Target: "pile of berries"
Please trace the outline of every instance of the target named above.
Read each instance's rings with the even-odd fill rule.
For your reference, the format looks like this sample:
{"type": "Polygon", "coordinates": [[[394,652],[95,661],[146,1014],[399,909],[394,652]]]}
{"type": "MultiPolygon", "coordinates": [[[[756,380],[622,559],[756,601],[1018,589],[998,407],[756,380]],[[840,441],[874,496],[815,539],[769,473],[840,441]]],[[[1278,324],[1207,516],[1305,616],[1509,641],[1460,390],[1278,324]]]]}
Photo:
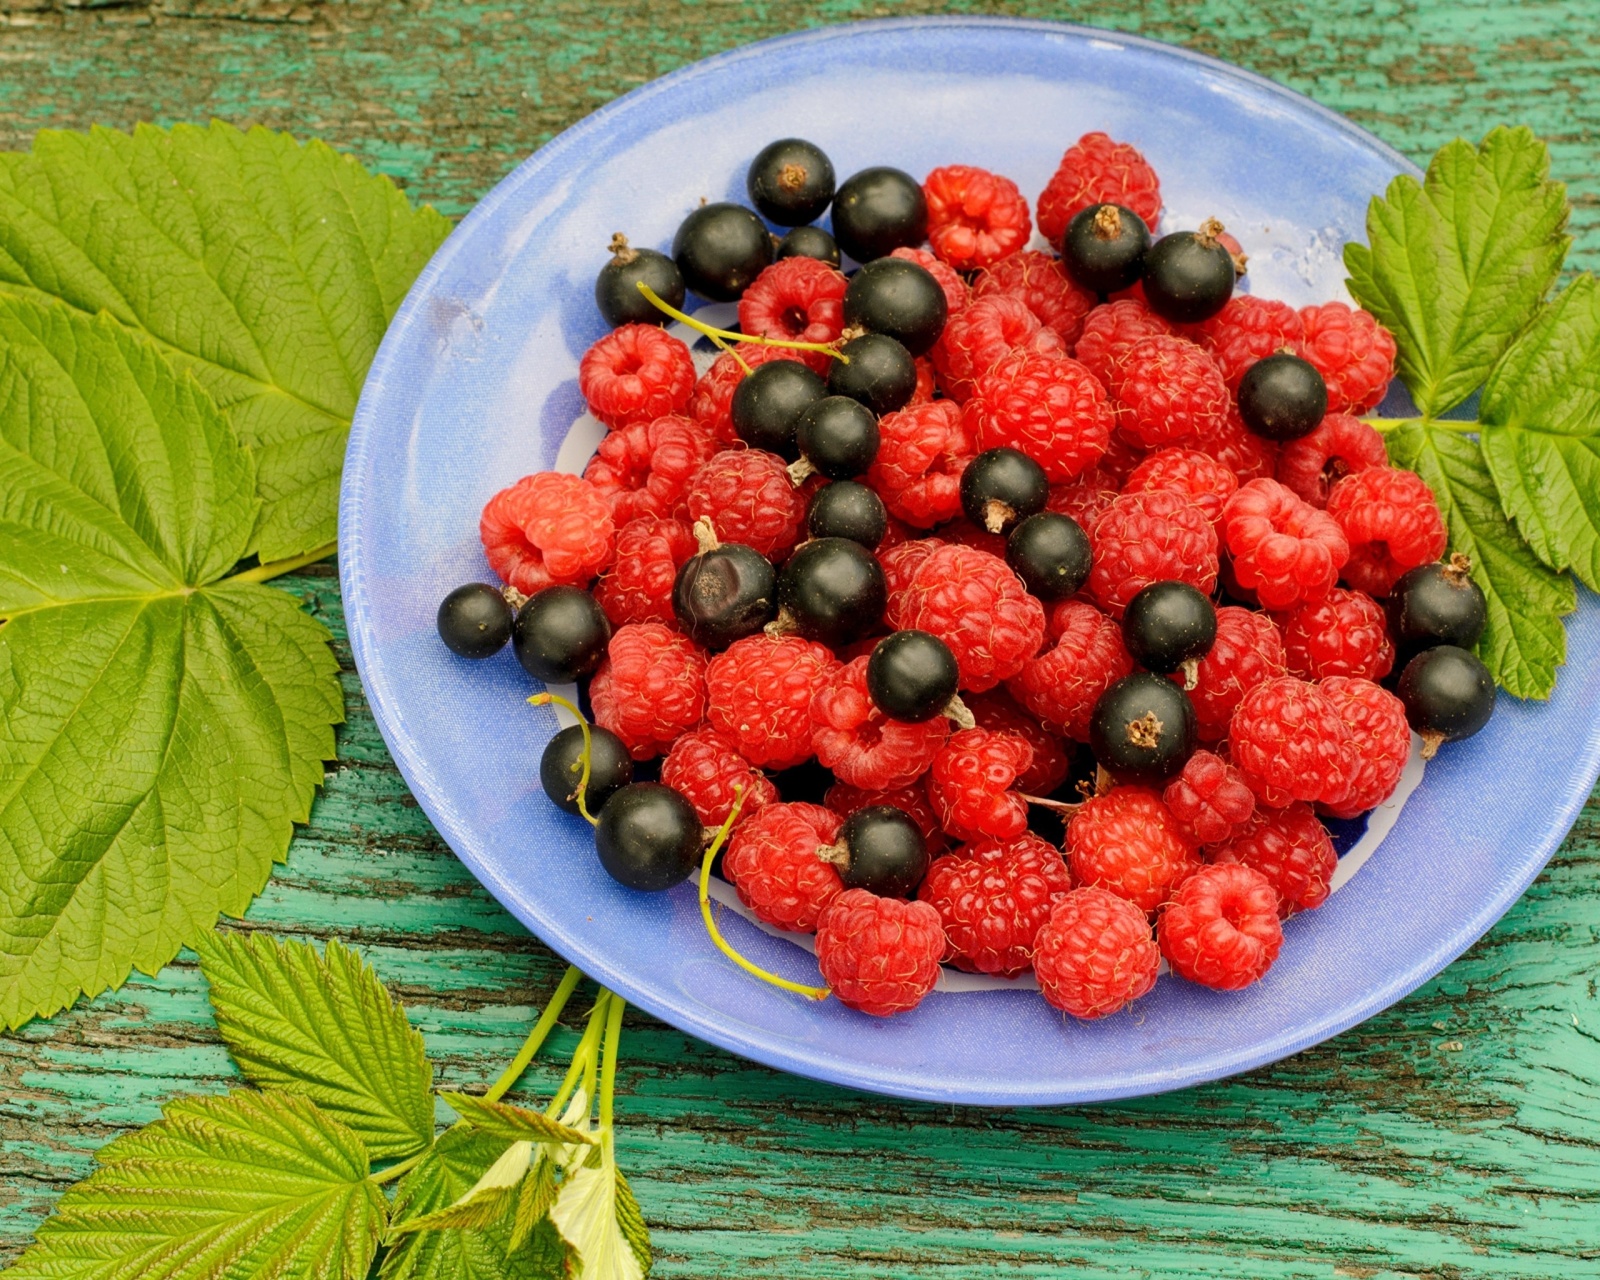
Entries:
{"type": "Polygon", "coordinates": [[[1390,797],[1420,733],[1425,755],[1484,726],[1495,687],[1473,653],[1486,608],[1422,478],[1389,465],[1382,436],[1359,416],[1380,401],[1393,373],[1395,342],[1371,315],[1336,301],[1300,309],[1235,291],[1245,256],[1217,222],[1157,237],[1158,177],[1136,148],[1093,132],[1069,147],[1034,210],[1010,180],[965,164],[937,168],[922,181],[883,166],[839,182],[817,146],[790,138],[763,149],[747,175],[751,204],[705,203],[686,217],[668,255],[615,240],[594,292],[610,330],[580,359],[579,388],[608,434],[582,476],[540,472],[496,493],[480,516],[487,560],[507,586],[461,586],[439,608],[439,634],[458,655],[483,659],[509,642],[526,671],[544,683],[584,682],[593,720],[555,734],[540,764],[551,800],[593,822],[599,861],[624,886],[659,892],[720,864],[747,909],[772,926],[813,933],[823,981],[845,1005],[881,1016],[915,1007],[945,965],[1008,979],[1032,971],[1047,1002],[1081,1019],[1107,1016],[1151,989],[1163,958],[1182,980],[1232,990],[1260,980],[1280,951],[1283,919],[1326,900],[1337,857],[1323,818],[1354,819],[1390,797]],[[738,330],[716,330],[679,311],[687,294],[738,306],[738,330]],[[706,369],[663,326],[676,317],[722,348],[706,369]]]}

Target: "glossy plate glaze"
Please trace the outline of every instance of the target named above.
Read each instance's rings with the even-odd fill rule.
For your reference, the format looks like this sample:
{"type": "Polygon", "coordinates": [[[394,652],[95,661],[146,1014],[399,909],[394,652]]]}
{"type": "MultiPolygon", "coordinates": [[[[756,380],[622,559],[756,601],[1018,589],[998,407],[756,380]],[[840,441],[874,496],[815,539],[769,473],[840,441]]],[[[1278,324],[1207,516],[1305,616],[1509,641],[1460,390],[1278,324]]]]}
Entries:
{"type": "MultiPolygon", "coordinates": [[[[885,1021],[802,1000],[749,979],[722,959],[704,935],[692,885],[655,896],[623,891],[598,868],[586,826],[551,807],[536,783],[536,763],[556,719],[524,705],[530,684],[509,653],[476,665],[452,658],[433,631],[438,599],[457,583],[491,577],[476,536],[478,510],[492,493],[527,472],[550,468],[583,408],[574,377],[581,352],[603,331],[591,287],[612,231],[664,249],[680,219],[702,199],[743,199],[743,168],[765,141],[800,134],[825,147],[841,176],[881,162],[921,175],[940,163],[975,162],[1012,177],[1030,197],[1041,189],[1067,143],[1096,128],[1139,144],[1161,176],[1169,228],[1219,216],[1251,253],[1250,288],[1298,304],[1342,295],[1341,244],[1361,236],[1367,201],[1409,163],[1347,121],[1270,82],[1195,54],[1119,35],[1045,23],[940,18],[860,24],[777,39],[700,63],[630,93],[565,132],[516,169],[463,221],[413,287],[373,365],[351,434],[341,505],[341,574],[352,647],[376,721],[418,801],[469,868],[533,932],[574,963],[649,1012],[725,1048],[789,1071],[890,1094],[968,1104],[1052,1104],[1134,1096],[1219,1078],[1283,1057],[1359,1022],[1427,980],[1487,930],[1531,882],[1569,828],[1600,767],[1600,607],[1585,593],[1569,628],[1570,659],[1549,704],[1502,702],[1488,731],[1439,755],[1366,865],[1323,908],[1288,922],[1282,956],[1263,982],[1239,994],[1211,993],[1167,977],[1130,1011],[1093,1024],[1066,1020],[1029,991],[941,991],[912,1013],[885,1021]]],[[[725,912],[727,934],[756,961],[802,981],[816,979],[812,957],[725,912]]]]}

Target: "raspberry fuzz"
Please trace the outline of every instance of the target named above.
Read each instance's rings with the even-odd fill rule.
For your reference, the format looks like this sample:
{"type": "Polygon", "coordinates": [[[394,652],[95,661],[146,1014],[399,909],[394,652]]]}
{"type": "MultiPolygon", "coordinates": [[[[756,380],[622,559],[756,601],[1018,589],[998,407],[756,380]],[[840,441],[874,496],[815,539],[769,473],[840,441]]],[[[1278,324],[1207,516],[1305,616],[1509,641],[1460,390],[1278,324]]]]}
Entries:
{"type": "Polygon", "coordinates": [[[868,692],[866,674],[869,658],[857,657],[836,670],[814,693],[810,709],[813,747],[820,763],[846,784],[867,791],[887,791],[908,785],[927,771],[946,741],[950,722],[941,715],[917,724],[887,718],[873,703],[868,692]]]}
{"type": "Polygon", "coordinates": [[[955,733],[943,746],[933,760],[928,780],[929,797],[943,829],[958,840],[975,841],[987,838],[1010,840],[1022,835],[1027,825],[1027,802],[1011,788],[1032,763],[1032,749],[1022,737],[975,728],[955,733]]]}
{"type": "Polygon", "coordinates": [[[1080,885],[1100,887],[1131,902],[1143,912],[1153,912],[1163,904],[1175,889],[1201,865],[1196,846],[1184,833],[1155,790],[1139,785],[1119,785],[1104,794],[1089,798],[1068,823],[1067,844],[1072,877],[1080,885]]]}
{"type": "Polygon", "coordinates": [[[1323,599],[1332,589],[1350,554],[1348,541],[1333,517],[1316,510],[1275,480],[1257,479],[1243,485],[1223,507],[1223,538],[1239,584],[1256,594],[1264,608],[1279,610],[1323,599]]]}
{"type": "Polygon", "coordinates": [[[1369,411],[1380,402],[1393,376],[1397,350],[1394,338],[1370,313],[1339,301],[1301,308],[1302,334],[1300,354],[1318,369],[1327,384],[1329,412],[1359,414],[1369,411]]]}
{"type": "Polygon", "coordinates": [[[1133,666],[1117,624],[1094,606],[1074,599],[1059,603],[1052,615],[1051,630],[1057,637],[1055,645],[1025,662],[1021,670],[1007,682],[1007,690],[1027,709],[1054,729],[1082,743],[1088,740],[1089,721],[1097,700],[1113,683],[1132,672],[1133,666]]]}
{"type": "Polygon", "coordinates": [[[972,296],[977,299],[997,294],[1011,295],[1021,300],[1042,324],[1056,333],[1070,350],[1081,334],[1085,318],[1097,303],[1096,295],[1071,282],[1059,258],[1034,250],[1022,250],[999,260],[979,273],[972,285],[972,296]]]}
{"type": "Polygon", "coordinates": [[[593,344],[579,362],[578,386],[594,416],[613,429],[682,412],[687,406],[695,385],[695,371],[690,351],[684,343],[653,324],[626,324],[611,331],[593,344]]]}
{"type": "Polygon", "coordinates": [[[1100,385],[1084,366],[1070,358],[1014,349],[977,379],[963,409],[978,450],[1009,446],[1027,455],[1041,466],[1052,483],[1068,482],[1094,466],[1105,452],[1110,440],[1113,413],[1100,385]]]}
{"type": "Polygon", "coordinates": [[[1215,586],[1218,569],[1218,537],[1203,509],[1180,494],[1166,489],[1122,494],[1112,502],[1090,533],[1095,555],[1087,587],[1099,605],[1114,618],[1120,618],[1132,597],[1152,582],[1171,580],[1185,582],[1208,596],[1215,586]]]}
{"type": "Polygon", "coordinates": [[[1226,845],[1211,854],[1214,864],[1242,864],[1260,873],[1272,886],[1279,899],[1280,918],[1321,905],[1329,896],[1331,879],[1337,867],[1337,858],[1330,836],[1307,804],[1297,802],[1281,809],[1260,809],[1226,845]]]}
{"type": "Polygon", "coordinates": [[[1160,955],[1146,914],[1127,899],[1093,886],[1074,889],[1057,900],[1035,940],[1034,968],[1045,1001],[1075,1017],[1092,1020],[1110,1015],[1152,990],[1158,974],[1160,955]]]}
{"type": "Polygon", "coordinates": [[[677,571],[697,550],[697,543],[688,525],[679,520],[645,517],[630,521],[616,534],[616,560],[595,586],[593,593],[613,626],[642,622],[657,622],[676,628],[671,594],[677,571]]]}
{"type": "Polygon", "coordinates": [[[1327,509],[1349,542],[1350,553],[1342,574],[1351,585],[1379,597],[1386,596],[1404,572],[1439,559],[1447,545],[1447,534],[1432,490],[1418,474],[1405,470],[1375,466],[1346,477],[1332,488],[1327,509]]]}
{"type": "Polygon", "coordinates": [[[810,803],[773,803],[735,827],[722,866],[742,900],[763,922],[795,932],[813,932],[828,905],[840,894],[844,886],[837,870],[820,856],[820,851],[833,843],[842,821],[835,812],[810,803]]]}
{"type": "MultiPolygon", "coordinates": [[[[839,339],[843,326],[843,299],[848,281],[840,271],[816,259],[800,256],[779,259],[762,271],[739,298],[739,329],[746,334],[782,340],[827,344],[839,339]]],[[[804,363],[820,374],[826,375],[831,359],[826,353],[780,349],[779,356],[804,363]]]]}
{"type": "Polygon", "coordinates": [[[1281,620],[1286,664],[1289,673],[1311,681],[1333,676],[1355,676],[1376,680],[1390,673],[1396,656],[1382,606],[1363,592],[1334,588],[1324,600],[1300,606],[1281,620]]]}
{"type": "Polygon", "coordinates": [[[1115,141],[1102,131],[1087,133],[1067,149],[1039,199],[1036,212],[1039,231],[1052,245],[1058,245],[1069,221],[1081,209],[1096,203],[1112,203],[1124,206],[1140,216],[1154,232],[1162,206],[1159,179],[1140,151],[1130,144],[1115,141]]]}
{"type": "Polygon", "coordinates": [[[973,300],[964,310],[948,318],[943,332],[929,354],[944,392],[957,402],[964,402],[972,393],[977,380],[1010,351],[1020,347],[1036,353],[1064,355],[1067,347],[1054,329],[1045,328],[1021,299],[1004,293],[973,300]]]}
{"type": "Polygon", "coordinates": [[[1042,644],[1045,626],[1043,608],[1039,601],[1027,593],[1013,571],[997,556],[966,546],[945,544],[923,557],[895,602],[894,624],[900,628],[928,631],[948,645],[959,667],[961,689],[976,692],[986,691],[1017,673],[1042,644]]]}
{"type": "Polygon", "coordinates": [[[1134,343],[1118,367],[1109,386],[1118,427],[1142,448],[1153,449],[1207,440],[1222,429],[1231,400],[1220,370],[1205,351],[1193,343],[1175,336],[1151,336],[1134,343]]]}
{"type": "Polygon", "coordinates": [[[954,165],[935,168],[922,183],[928,209],[928,240],[935,254],[958,272],[982,269],[1023,248],[1032,230],[1029,209],[1016,184],[1009,179],[974,166],[954,165]]]}
{"type": "Polygon", "coordinates": [[[1259,685],[1286,673],[1286,657],[1281,633],[1267,616],[1238,606],[1223,606],[1217,610],[1217,633],[1211,649],[1197,664],[1195,687],[1188,692],[1196,714],[1199,737],[1212,743],[1226,737],[1234,712],[1246,694],[1259,685]]]}
{"type": "Polygon", "coordinates": [[[1034,834],[1026,833],[1007,841],[987,840],[968,845],[933,862],[917,895],[938,911],[947,942],[946,958],[959,969],[1010,978],[1026,971],[1032,964],[1035,939],[1055,903],[1071,889],[1071,879],[1061,852],[1034,834]]]}
{"type": "Polygon", "coordinates": [[[716,452],[717,446],[710,429],[686,416],[670,415],[647,422],[639,422],[611,431],[600,443],[596,453],[585,468],[584,477],[607,502],[617,528],[641,517],[681,517],[686,511],[686,497],[690,481],[700,466],[716,452]]]}
{"type": "Polygon", "coordinates": [[[1199,750],[1189,758],[1180,774],[1166,786],[1162,798],[1185,835],[1199,845],[1212,845],[1226,842],[1249,821],[1256,808],[1254,794],[1234,768],[1212,752],[1199,750]]]}
{"type": "Polygon", "coordinates": [[[635,759],[648,759],[668,751],[679,736],[699,726],[707,707],[706,658],[688,639],[660,623],[647,622],[622,626],[612,635],[605,659],[591,681],[589,692],[596,724],[617,734],[635,759]]]}
{"type": "Polygon", "coordinates": [[[779,770],[799,765],[812,754],[811,703],[816,693],[841,665],[831,652],[820,644],[792,635],[777,637],[758,634],[739,640],[711,659],[705,670],[706,718],[752,765],[779,770]]]}
{"type": "Polygon", "coordinates": [[[937,983],[945,941],[937,911],[926,903],[880,898],[863,889],[850,889],[838,895],[823,914],[817,929],[816,951],[822,975],[836,997],[846,1006],[874,1016],[887,1016],[915,1008],[937,983]]]}
{"type": "Polygon", "coordinates": [[[1370,425],[1345,413],[1329,413],[1311,433],[1284,446],[1278,455],[1276,479],[1315,508],[1326,509],[1333,486],[1345,476],[1372,467],[1385,467],[1389,461],[1382,436],[1370,425]]]}
{"type": "Polygon", "coordinates": [[[950,401],[935,401],[885,414],[879,421],[880,443],[876,457],[865,478],[878,493],[892,515],[917,528],[926,529],[960,515],[960,476],[977,451],[959,407],[950,401]]]}
{"type": "Polygon", "coordinates": [[[778,802],[777,788],[765,775],[750,765],[727,740],[710,728],[702,728],[684,734],[673,743],[662,764],[661,782],[682,794],[691,803],[705,826],[718,829],[727,818],[738,792],[742,788],[743,799],[738,821],[747,822],[768,805],[778,802]]]}
{"type": "Polygon", "coordinates": [[[1229,725],[1229,756],[1261,802],[1279,808],[1295,800],[1338,805],[1349,795],[1355,761],[1355,745],[1337,707],[1317,686],[1287,675],[1261,683],[1244,695],[1229,725]]]}
{"type": "Polygon", "coordinates": [[[1411,753],[1411,732],[1401,699],[1371,681],[1357,677],[1333,677],[1322,681],[1318,687],[1337,711],[1349,732],[1354,746],[1354,762],[1349,781],[1349,791],[1342,801],[1324,803],[1323,810],[1336,818],[1352,818],[1387,801],[1395,789],[1411,753]]]}
{"type": "Polygon", "coordinates": [[[708,520],[721,541],[742,543],[774,561],[783,559],[797,544],[804,521],[805,501],[790,479],[785,462],[775,455],[756,449],[731,449],[715,455],[696,471],[687,491],[686,504],[691,521],[708,520]]]}
{"type": "Polygon", "coordinates": [[[1283,938],[1278,912],[1278,894],[1266,877],[1246,865],[1210,865],[1197,871],[1178,891],[1160,919],[1157,932],[1160,949],[1176,974],[1200,985],[1220,990],[1238,990],[1260,979],[1278,956],[1283,938]]]}
{"type": "Polygon", "coordinates": [[[615,525],[605,500],[588,481],[574,475],[542,471],[525,477],[491,497],[480,515],[479,533],[491,568],[511,586],[527,596],[555,584],[584,586],[609,563],[614,553],[615,525]]]}

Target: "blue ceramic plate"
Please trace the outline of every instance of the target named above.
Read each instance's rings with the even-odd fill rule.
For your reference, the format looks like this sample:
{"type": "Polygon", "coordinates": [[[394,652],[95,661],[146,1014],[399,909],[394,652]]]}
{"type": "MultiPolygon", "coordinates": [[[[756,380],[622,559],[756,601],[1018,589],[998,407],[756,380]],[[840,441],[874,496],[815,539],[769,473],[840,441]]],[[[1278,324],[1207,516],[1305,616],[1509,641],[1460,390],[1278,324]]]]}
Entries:
{"type": "MultiPolygon", "coordinates": [[[[1160,173],[1169,227],[1218,215],[1250,251],[1250,288],[1298,304],[1342,295],[1341,244],[1361,236],[1368,199],[1409,163],[1347,121],[1274,84],[1204,57],[1123,36],[1044,23],[944,18],[873,23],[783,38],[714,58],[634,91],[568,130],[520,166],[465,219],[415,284],[378,354],[357,413],[343,481],[341,559],[345,607],[356,659],[379,727],[419,802],[468,867],[508,909],[558,952],[644,1009],[715,1044],[789,1071],[885,1093],[960,1103],[1048,1104],[1134,1096],[1211,1080],[1281,1058],[1362,1021],[1437,973],[1502,915],[1547,861],[1588,795],[1600,757],[1600,609],[1587,594],[1569,629],[1571,658],[1548,705],[1504,700],[1486,732],[1440,754],[1364,867],[1321,909],[1290,921],[1281,958],[1263,982],[1240,994],[1216,994],[1168,978],[1130,1011],[1094,1024],[1066,1020],[1030,991],[937,991],[915,1012],[885,1021],[797,998],[751,980],[718,956],[703,933],[692,886],[653,896],[622,891],[598,868],[586,827],[550,806],[536,783],[536,760],[556,720],[523,704],[530,685],[509,652],[476,665],[452,658],[434,634],[435,606],[449,587],[490,576],[476,536],[478,510],[493,492],[528,472],[550,468],[583,410],[575,379],[579,355],[603,330],[590,291],[612,231],[665,248],[678,221],[702,199],[743,199],[744,166],[767,140],[800,134],[825,147],[841,175],[881,162],[921,175],[940,163],[975,162],[1012,177],[1030,197],[1041,189],[1066,145],[1092,128],[1136,142],[1160,173]]],[[[801,980],[815,980],[813,957],[725,912],[727,933],[758,962],[801,980]]]]}

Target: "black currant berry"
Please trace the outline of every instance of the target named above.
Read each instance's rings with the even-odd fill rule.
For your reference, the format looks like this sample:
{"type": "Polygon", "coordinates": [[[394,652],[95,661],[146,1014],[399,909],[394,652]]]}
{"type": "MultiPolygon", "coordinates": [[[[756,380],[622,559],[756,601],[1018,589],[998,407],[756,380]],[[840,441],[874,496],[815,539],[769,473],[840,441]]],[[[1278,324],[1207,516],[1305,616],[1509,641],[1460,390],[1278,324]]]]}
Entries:
{"type": "Polygon", "coordinates": [[[971,521],[992,533],[1008,533],[1021,521],[1041,511],[1048,497],[1048,480],[1042,468],[1026,454],[1008,447],[999,447],[979,453],[961,474],[960,497],[963,510],[971,521]]]}
{"type": "MultiPolygon", "coordinates": [[[[572,814],[580,814],[575,793],[582,776],[583,728],[574,724],[557,732],[546,745],[540,761],[540,782],[548,797],[559,807],[572,814]]],[[[585,790],[585,807],[595,815],[614,793],[633,781],[633,762],[625,745],[617,735],[597,725],[589,727],[590,741],[590,774],[585,790]]]]}
{"type": "Polygon", "coordinates": [[[791,619],[799,634],[833,648],[844,646],[878,629],[887,601],[886,581],[875,556],[858,543],[844,538],[829,537],[807,541],[794,552],[779,575],[778,598],[782,618],[791,619]]]}
{"type": "Polygon", "coordinates": [[[1397,665],[1403,669],[1408,661],[1424,650],[1444,643],[1470,650],[1481,634],[1488,618],[1485,596],[1470,576],[1470,559],[1458,553],[1449,562],[1428,564],[1410,570],[1399,578],[1385,603],[1391,635],[1397,647],[1397,665]]]}
{"type": "Polygon", "coordinates": [[[1005,559],[1030,593],[1045,601],[1065,599],[1081,589],[1092,567],[1092,555],[1089,541],[1081,526],[1072,518],[1056,512],[1041,511],[1019,522],[1007,538],[1005,559]]]}
{"type": "Polygon", "coordinates": [[[596,848],[602,867],[620,883],[631,889],[652,892],[668,889],[684,881],[696,870],[704,847],[704,827],[692,805],[679,792],[656,782],[632,783],[615,792],[600,811],[594,832],[596,848]]]}
{"type": "Polygon", "coordinates": [[[846,888],[861,888],[882,897],[905,898],[913,896],[926,874],[930,861],[922,831],[908,815],[899,808],[884,805],[864,807],[847,817],[840,828],[836,843],[821,851],[822,858],[836,867],[846,888]]]}
{"type": "Polygon", "coordinates": [[[1180,323],[1192,323],[1206,319],[1220,311],[1232,294],[1235,280],[1235,264],[1226,247],[1217,238],[1223,228],[1214,220],[1207,220],[1197,232],[1174,232],[1154,242],[1144,256],[1144,292],[1150,308],[1165,319],[1180,323]]]}
{"type": "Polygon", "coordinates": [[[501,591],[487,584],[475,583],[459,587],[449,593],[440,604],[437,614],[438,633],[448,648],[457,655],[471,659],[483,659],[498,653],[511,637],[515,613],[501,591]]]}
{"type": "Polygon", "coordinates": [[[770,221],[780,226],[795,227],[814,221],[827,207],[835,192],[835,173],[830,161],[820,148],[805,140],[790,138],[771,142],[758,153],[747,172],[747,191],[757,210],[770,221]]]}
{"type": "Polygon", "coordinates": [[[952,652],[941,639],[924,631],[908,629],[895,632],[878,643],[869,657],[866,676],[869,695],[874,703],[889,718],[910,723],[921,723],[941,714],[956,695],[960,672],[952,652]]]}
{"type": "Polygon", "coordinates": [[[1129,653],[1139,665],[1152,672],[1170,673],[1205,655],[1215,641],[1217,625],[1215,607],[1208,597],[1189,584],[1177,581],[1160,581],[1145,586],[1128,602],[1121,625],[1124,641],[1129,653]]]}
{"type": "Polygon", "coordinates": [[[926,353],[940,337],[948,312],[948,302],[942,287],[925,268],[909,260],[884,256],[861,267],[851,279],[844,296],[843,313],[846,326],[888,335],[899,341],[914,357],[926,353]]]}
{"type": "Polygon", "coordinates": [[[908,174],[896,168],[881,166],[859,171],[840,185],[833,201],[833,233],[841,250],[861,264],[888,255],[897,247],[919,245],[926,239],[928,216],[926,200],[919,184],[908,174]]]}
{"type": "Polygon", "coordinates": [[[1479,732],[1491,718],[1497,696],[1494,681],[1486,666],[1471,652],[1453,645],[1441,645],[1426,650],[1407,663],[1396,688],[1411,727],[1424,738],[1423,758],[1431,759],[1441,743],[1467,738],[1479,732]]]}
{"type": "Polygon", "coordinates": [[[527,673],[548,684],[570,683],[593,674],[604,659],[612,628],[593,595],[572,586],[551,586],[532,595],[518,612],[512,634],[513,650],[527,673]]]}
{"type": "Polygon", "coordinates": [[[671,307],[681,308],[685,295],[684,278],[671,258],[655,250],[632,248],[621,233],[615,233],[611,242],[612,257],[599,272],[595,286],[595,299],[602,316],[613,327],[631,323],[667,324],[671,318],[653,305],[636,287],[642,282],[671,307]]]}
{"type": "Polygon", "coordinates": [[[909,402],[916,389],[916,370],[912,355],[901,343],[887,335],[868,333],[853,339],[839,349],[848,361],[832,360],[827,384],[830,394],[847,396],[861,403],[876,415],[880,416],[903,407],[909,402]]]}
{"type": "Polygon", "coordinates": [[[752,548],[743,544],[731,543],[710,547],[684,562],[675,577],[672,595],[673,612],[686,636],[702,647],[717,652],[735,641],[758,632],[776,616],[777,576],[772,564],[752,548]]]}
{"type": "Polygon", "coordinates": [[[1133,674],[1114,683],[1097,701],[1090,721],[1090,745],[1097,762],[1120,781],[1159,784],[1178,774],[1195,748],[1196,720],[1188,695],[1166,676],[1146,672],[1133,674]]]}
{"type": "Polygon", "coordinates": [[[836,268],[840,265],[841,260],[839,248],[832,235],[822,228],[813,226],[800,226],[790,230],[779,241],[776,252],[777,259],[804,257],[816,259],[836,268]]]}
{"type": "Polygon", "coordinates": [[[1328,401],[1326,385],[1322,376],[1307,360],[1282,350],[1258,360],[1247,370],[1238,388],[1237,398],[1240,414],[1246,426],[1259,437],[1282,442],[1301,438],[1316,429],[1326,413],[1328,401]]]}
{"type": "Polygon", "coordinates": [[[855,399],[842,395],[829,395],[806,408],[795,423],[795,442],[799,452],[817,473],[834,480],[849,479],[865,472],[875,459],[880,441],[877,419],[871,410],[855,399]]]}
{"type": "Polygon", "coordinates": [[[697,208],[682,222],[673,240],[672,256],[689,290],[711,301],[732,301],[737,299],[773,258],[773,240],[766,227],[752,210],[730,203],[712,203],[697,208]]]}
{"type": "Polygon", "coordinates": [[[817,490],[809,502],[806,515],[807,531],[811,539],[842,538],[853,541],[870,550],[875,550],[887,532],[888,518],[886,507],[876,492],[867,486],[850,480],[829,482],[817,490]]]}
{"type": "Polygon", "coordinates": [[[1141,217],[1127,208],[1112,204],[1098,204],[1081,209],[1070,221],[1064,233],[1061,248],[1063,266],[1070,278],[1083,288],[1103,296],[1128,288],[1142,277],[1145,257],[1151,245],[1150,229],[1141,217]]]}
{"type": "Polygon", "coordinates": [[[791,461],[796,458],[795,429],[798,418],[807,408],[827,395],[826,383],[806,365],[794,360],[778,359],[757,366],[736,385],[731,402],[731,423],[738,437],[752,447],[771,452],[791,461]]]}

